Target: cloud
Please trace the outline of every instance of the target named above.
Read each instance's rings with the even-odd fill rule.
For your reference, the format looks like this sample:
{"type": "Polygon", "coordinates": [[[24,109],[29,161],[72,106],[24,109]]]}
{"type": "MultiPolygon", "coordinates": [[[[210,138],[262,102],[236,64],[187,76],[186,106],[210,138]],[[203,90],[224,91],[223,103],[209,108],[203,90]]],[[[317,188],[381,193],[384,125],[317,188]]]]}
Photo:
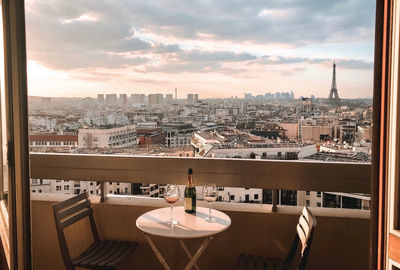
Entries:
{"type": "Polygon", "coordinates": [[[192,50],[183,53],[179,55],[179,60],[183,61],[198,62],[218,61],[219,62],[235,62],[240,61],[255,60],[257,57],[248,53],[244,52],[240,53],[235,53],[228,51],[221,51],[211,52],[196,50],[192,50]]]}
{"type": "Polygon", "coordinates": [[[289,44],[295,46],[300,46],[308,44],[323,43],[330,41],[340,41],[373,40],[373,34],[374,0],[342,0],[338,1],[324,0],[305,0],[301,1],[291,0],[283,1],[279,0],[271,1],[258,0],[248,1],[237,1],[227,0],[211,1],[195,0],[191,1],[177,0],[169,1],[130,1],[126,3],[127,9],[132,11],[132,18],[134,18],[136,27],[144,27],[148,31],[162,35],[170,35],[185,39],[202,38],[204,34],[217,40],[246,41],[261,44],[268,43],[289,44]]]}
{"type": "Polygon", "coordinates": [[[151,52],[155,53],[156,54],[176,53],[181,52],[181,50],[178,44],[166,45],[161,43],[152,47],[151,52]]]}
{"type": "Polygon", "coordinates": [[[301,64],[305,65],[316,64],[322,64],[326,66],[331,66],[334,59],[337,65],[341,68],[348,69],[369,70],[373,70],[373,62],[366,61],[361,59],[350,59],[342,58],[338,59],[322,58],[314,58],[296,57],[270,56],[266,55],[259,58],[258,63],[264,65],[280,65],[301,64]]]}
{"type": "MultiPolygon", "coordinates": [[[[161,72],[168,73],[196,72],[201,73],[218,71],[227,73],[236,71],[245,72],[247,66],[258,65],[329,64],[332,59],[277,56],[260,56],[246,49],[246,44],[268,45],[273,44],[293,48],[313,44],[365,42],[373,42],[374,0],[299,0],[253,0],[249,1],[227,0],[212,1],[208,0],[175,0],[163,1],[117,0],[112,1],[104,0],[26,0],[26,10],[28,58],[54,69],[69,70],[87,68],[112,68],[116,69],[129,66],[142,72],[161,72]],[[230,51],[228,45],[226,49],[213,50],[200,47],[195,44],[190,48],[184,47],[182,41],[199,40],[216,44],[223,42],[242,45],[243,51],[230,51]],[[168,42],[151,39],[139,33],[150,33],[158,37],[164,37],[168,42]],[[237,67],[226,67],[230,64],[242,65],[237,67]]],[[[372,63],[363,60],[341,59],[343,67],[350,69],[372,69],[372,63]]]]}
{"type": "Polygon", "coordinates": [[[367,70],[373,70],[373,62],[363,61],[365,60],[346,59],[339,59],[341,60],[337,61],[337,65],[338,65],[346,69],[367,70]]]}

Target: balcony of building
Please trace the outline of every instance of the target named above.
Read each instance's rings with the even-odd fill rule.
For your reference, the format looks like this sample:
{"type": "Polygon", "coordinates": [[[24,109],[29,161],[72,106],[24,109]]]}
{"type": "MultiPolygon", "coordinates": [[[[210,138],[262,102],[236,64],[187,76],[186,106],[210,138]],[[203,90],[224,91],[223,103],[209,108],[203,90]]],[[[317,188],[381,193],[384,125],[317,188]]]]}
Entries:
{"type": "MultiPolygon", "coordinates": [[[[146,182],[185,184],[187,167],[194,168],[196,185],[201,185],[210,179],[220,186],[269,188],[274,189],[282,189],[369,193],[370,185],[370,164],[345,164],[306,162],[251,160],[164,158],[115,156],[48,154],[31,154],[31,176],[38,179],[74,179],[84,181],[94,180],[104,183],[117,179],[122,182],[146,182]]],[[[274,257],[284,257],[295,234],[295,228],[302,207],[278,205],[276,212],[272,211],[272,205],[223,202],[216,202],[213,207],[227,213],[232,221],[231,227],[214,238],[198,262],[200,269],[235,269],[237,258],[240,253],[274,257]]],[[[368,210],[311,208],[318,221],[307,269],[368,269],[369,260],[370,224],[370,214],[368,210]]],[[[167,206],[163,199],[113,195],[108,195],[102,203],[99,195],[90,197],[93,204],[95,217],[100,235],[104,239],[137,241],[139,246],[129,259],[121,265],[121,269],[162,269],[151,248],[135,224],[137,218],[142,214],[153,209],[167,206]]],[[[64,269],[58,242],[52,209],[52,204],[68,198],[68,195],[46,194],[31,194],[32,253],[33,269],[64,269]]],[[[161,238],[154,238],[160,251],[174,269],[183,269],[187,262],[185,252],[180,249],[178,241],[161,238]]],[[[77,254],[91,242],[89,222],[83,221],[66,231],[67,238],[72,254],[77,254]]],[[[187,244],[194,251],[202,240],[188,240],[187,244]]],[[[205,206],[204,202],[199,201],[198,205],[205,206]]]]}

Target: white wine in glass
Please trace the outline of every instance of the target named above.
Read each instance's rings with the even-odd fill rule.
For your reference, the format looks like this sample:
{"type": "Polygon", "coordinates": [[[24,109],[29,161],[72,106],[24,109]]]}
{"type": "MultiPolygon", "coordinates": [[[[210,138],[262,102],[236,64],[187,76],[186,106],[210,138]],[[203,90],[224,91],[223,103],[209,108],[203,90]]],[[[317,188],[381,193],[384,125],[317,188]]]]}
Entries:
{"type": "Polygon", "coordinates": [[[205,219],[208,220],[209,222],[213,222],[215,220],[212,216],[211,211],[211,206],[212,202],[216,201],[217,197],[217,189],[216,184],[212,183],[208,183],[204,185],[203,190],[203,199],[207,202],[209,203],[209,216],[205,219]]]}

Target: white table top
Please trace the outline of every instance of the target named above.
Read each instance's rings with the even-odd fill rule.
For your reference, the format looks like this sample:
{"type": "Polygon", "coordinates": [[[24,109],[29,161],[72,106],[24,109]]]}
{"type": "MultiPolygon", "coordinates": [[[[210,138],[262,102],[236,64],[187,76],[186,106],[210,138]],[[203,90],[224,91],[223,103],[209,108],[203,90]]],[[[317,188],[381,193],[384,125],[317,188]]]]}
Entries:
{"type": "Polygon", "coordinates": [[[170,207],[156,209],[148,212],[140,216],[136,221],[136,225],[139,229],[148,234],[157,236],[182,239],[185,238],[201,238],[217,234],[227,229],[231,223],[229,216],[220,211],[212,209],[212,215],[215,221],[211,222],[204,219],[208,217],[208,208],[201,207],[197,207],[195,214],[184,213],[184,206],[174,207],[173,214],[173,219],[179,223],[175,225],[172,231],[169,224],[170,218],[170,207]]]}

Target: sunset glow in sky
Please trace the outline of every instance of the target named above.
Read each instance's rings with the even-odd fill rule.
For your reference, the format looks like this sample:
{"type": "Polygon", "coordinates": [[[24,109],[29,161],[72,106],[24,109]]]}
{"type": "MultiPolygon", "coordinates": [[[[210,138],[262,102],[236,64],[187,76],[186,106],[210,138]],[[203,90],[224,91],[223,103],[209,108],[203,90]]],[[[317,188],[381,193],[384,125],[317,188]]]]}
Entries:
{"type": "Polygon", "coordinates": [[[129,95],[135,93],[173,93],[176,86],[181,99],[188,93],[199,93],[200,98],[237,96],[243,98],[244,93],[260,94],[279,91],[294,91],[296,97],[314,95],[318,97],[328,97],[331,84],[333,59],[337,63],[337,84],[340,97],[349,98],[372,97],[375,0],[202,0],[163,0],[157,1],[135,0],[26,0],[26,16],[28,59],[28,91],[31,96],[78,97],[95,96],[99,93],[125,93],[129,95]]]}

